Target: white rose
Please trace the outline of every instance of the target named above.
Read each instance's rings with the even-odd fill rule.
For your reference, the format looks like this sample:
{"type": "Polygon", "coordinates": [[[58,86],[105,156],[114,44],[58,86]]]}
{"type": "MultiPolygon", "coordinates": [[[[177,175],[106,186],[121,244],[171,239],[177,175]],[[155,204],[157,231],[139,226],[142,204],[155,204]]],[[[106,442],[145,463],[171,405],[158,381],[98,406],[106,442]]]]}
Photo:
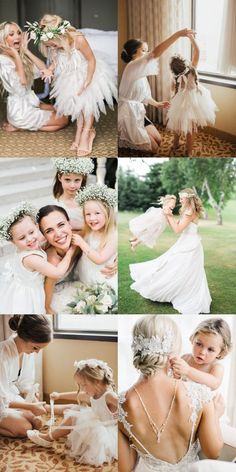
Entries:
{"type": "Polygon", "coordinates": [[[107,294],[103,296],[99,301],[102,305],[106,305],[107,307],[111,307],[112,305],[112,298],[108,295],[107,294]]]}
{"type": "Polygon", "coordinates": [[[87,303],[90,304],[94,304],[96,301],[96,296],[94,295],[90,295],[87,299],[87,303]]]}
{"type": "Polygon", "coordinates": [[[47,35],[48,39],[52,39],[54,35],[53,32],[49,32],[45,35],[47,35]]]}
{"type": "Polygon", "coordinates": [[[41,37],[41,40],[44,41],[48,41],[48,38],[46,34],[44,32],[41,37]]]}
{"type": "Polygon", "coordinates": [[[65,33],[65,29],[63,28],[60,30],[61,34],[64,34],[65,33]]]}
{"type": "Polygon", "coordinates": [[[36,36],[35,32],[31,32],[30,34],[30,38],[34,40],[36,39],[36,36]]]}
{"type": "Polygon", "coordinates": [[[99,313],[103,313],[106,314],[108,311],[108,307],[107,305],[97,304],[96,306],[95,304],[95,308],[99,313]]]}
{"type": "Polygon", "coordinates": [[[76,309],[80,314],[86,306],[86,302],[82,300],[78,302],[75,308],[76,308],[76,309]]]}

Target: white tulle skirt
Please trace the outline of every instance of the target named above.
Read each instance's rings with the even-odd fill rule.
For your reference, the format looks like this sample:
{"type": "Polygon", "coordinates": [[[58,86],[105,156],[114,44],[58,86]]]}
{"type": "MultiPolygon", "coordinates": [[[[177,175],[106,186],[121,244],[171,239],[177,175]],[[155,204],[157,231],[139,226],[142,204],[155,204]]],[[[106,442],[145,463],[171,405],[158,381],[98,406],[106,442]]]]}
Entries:
{"type": "Polygon", "coordinates": [[[197,127],[203,127],[207,125],[214,125],[215,121],[215,116],[217,109],[217,107],[211,96],[210,91],[201,85],[199,85],[197,90],[196,88],[189,90],[186,88],[178,92],[171,101],[170,107],[167,114],[167,127],[178,134],[183,133],[185,134],[197,131],[197,127]]]}
{"type": "Polygon", "coordinates": [[[162,208],[150,207],[145,213],[138,216],[129,221],[129,228],[132,234],[135,236],[143,243],[148,247],[153,248],[156,243],[158,238],[165,228],[166,228],[167,222],[166,218],[163,212],[162,208]]]}
{"type": "Polygon", "coordinates": [[[130,265],[130,273],[132,278],[135,282],[131,285],[131,289],[137,291],[142,297],[159,302],[171,302],[173,306],[179,313],[186,314],[191,314],[210,313],[211,296],[208,287],[204,266],[204,257],[203,250],[200,238],[197,233],[197,227],[194,223],[190,223],[177,241],[171,248],[158,258],[146,262],[130,265]]]}
{"type": "Polygon", "coordinates": [[[69,435],[68,438],[67,444],[70,449],[70,456],[75,458],[78,463],[87,464],[97,467],[101,466],[104,463],[109,463],[116,459],[117,459],[117,424],[109,424],[109,421],[105,422],[101,422],[93,411],[91,407],[85,407],[79,410],[67,410],[65,413],[65,418],[72,417],[75,425],[75,427],[69,435]]]}

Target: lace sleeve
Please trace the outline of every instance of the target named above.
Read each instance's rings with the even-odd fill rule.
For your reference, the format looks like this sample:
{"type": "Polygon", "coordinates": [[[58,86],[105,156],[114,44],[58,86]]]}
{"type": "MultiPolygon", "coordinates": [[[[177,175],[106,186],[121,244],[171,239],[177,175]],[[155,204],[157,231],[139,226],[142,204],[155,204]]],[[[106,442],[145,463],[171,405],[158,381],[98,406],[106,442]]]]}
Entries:
{"type": "Polygon", "coordinates": [[[210,402],[214,396],[214,392],[211,391],[210,388],[204,385],[196,383],[197,382],[188,381],[184,383],[184,384],[186,388],[188,397],[190,401],[192,412],[190,417],[190,421],[193,423],[193,427],[196,424],[199,413],[206,403],[210,402]]]}
{"type": "Polygon", "coordinates": [[[126,392],[122,392],[118,397],[118,421],[123,425],[125,429],[128,433],[130,437],[132,437],[132,433],[131,428],[132,426],[127,420],[128,413],[124,410],[123,405],[126,401],[126,392]]]}

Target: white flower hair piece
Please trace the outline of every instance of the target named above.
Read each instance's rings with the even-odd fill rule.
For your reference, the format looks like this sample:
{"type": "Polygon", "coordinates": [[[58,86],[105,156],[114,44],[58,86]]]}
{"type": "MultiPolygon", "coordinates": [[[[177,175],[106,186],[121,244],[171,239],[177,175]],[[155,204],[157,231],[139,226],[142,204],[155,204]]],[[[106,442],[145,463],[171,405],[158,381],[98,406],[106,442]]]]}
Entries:
{"type": "Polygon", "coordinates": [[[69,21],[68,20],[64,20],[56,27],[46,27],[40,26],[40,24],[36,21],[32,23],[31,23],[27,21],[25,26],[30,34],[31,39],[33,39],[35,44],[40,43],[38,42],[43,41],[45,42],[61,35],[65,34],[66,30],[71,26],[69,21]]]}
{"type": "Polygon", "coordinates": [[[93,368],[99,367],[104,370],[106,371],[109,369],[110,369],[107,363],[103,361],[95,359],[89,359],[87,360],[75,361],[73,366],[80,370],[84,369],[87,366],[93,368]]]}
{"type": "Polygon", "coordinates": [[[53,158],[52,161],[58,173],[64,174],[73,173],[83,175],[87,175],[92,173],[94,169],[94,164],[91,158],[53,158]]]}
{"type": "Polygon", "coordinates": [[[135,355],[139,352],[143,354],[169,354],[173,351],[174,337],[172,330],[167,330],[166,334],[162,337],[158,336],[153,336],[149,338],[139,335],[134,337],[131,347],[135,355]]]}
{"type": "Polygon", "coordinates": [[[194,197],[196,197],[196,194],[194,193],[180,192],[179,195],[179,197],[189,198],[194,197]]]}
{"type": "Polygon", "coordinates": [[[110,188],[105,185],[94,184],[86,187],[78,193],[77,194],[75,198],[76,198],[77,203],[81,206],[83,206],[87,201],[92,200],[97,200],[102,202],[105,206],[109,208],[113,208],[116,207],[117,203],[117,194],[115,190],[110,188]]]}
{"type": "Polygon", "coordinates": [[[37,209],[28,202],[26,201],[22,201],[16,206],[10,210],[7,216],[1,218],[0,221],[0,239],[7,240],[7,241],[11,239],[10,228],[14,222],[15,222],[22,216],[29,216],[36,220],[37,210],[37,209]]]}

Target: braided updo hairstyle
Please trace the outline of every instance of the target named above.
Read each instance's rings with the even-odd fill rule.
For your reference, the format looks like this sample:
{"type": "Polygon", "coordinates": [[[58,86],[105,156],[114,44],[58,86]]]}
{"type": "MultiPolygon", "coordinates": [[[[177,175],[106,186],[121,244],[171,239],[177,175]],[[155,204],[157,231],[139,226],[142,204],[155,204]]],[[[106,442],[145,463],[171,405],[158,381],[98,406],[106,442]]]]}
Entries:
{"type": "Polygon", "coordinates": [[[111,368],[107,365],[103,367],[99,365],[93,367],[87,364],[83,367],[77,369],[74,375],[74,377],[78,376],[83,377],[87,379],[93,383],[101,382],[107,386],[111,386],[113,390],[115,390],[115,386],[113,378],[113,372],[111,368]]]}
{"type": "Polygon", "coordinates": [[[179,55],[176,55],[171,57],[170,64],[170,68],[174,76],[175,82],[175,95],[178,91],[180,83],[177,80],[179,76],[183,74],[183,75],[187,77],[191,72],[193,74],[197,88],[198,88],[198,76],[196,70],[193,66],[189,65],[185,59],[179,55]],[[187,67],[187,69],[185,73],[184,72],[187,67]]]}
{"type": "MultiPolygon", "coordinates": [[[[170,348],[170,352],[173,352],[179,354],[181,349],[181,334],[177,325],[173,319],[167,316],[153,315],[146,315],[136,322],[133,329],[133,337],[142,336],[145,338],[151,338],[157,336],[161,339],[163,339],[169,331],[171,334],[172,340],[170,348]]],[[[141,350],[136,350],[133,355],[133,366],[137,369],[145,376],[152,376],[159,369],[166,367],[169,353],[159,352],[154,352],[146,353],[141,350]]]]}
{"type": "Polygon", "coordinates": [[[130,63],[128,62],[132,61],[133,57],[136,53],[138,49],[142,46],[143,42],[142,40],[138,39],[129,39],[124,45],[121,54],[121,59],[126,63],[130,63]]]}
{"type": "Polygon", "coordinates": [[[9,326],[11,330],[15,331],[20,338],[27,342],[28,341],[38,343],[47,343],[51,341],[52,337],[52,332],[50,323],[47,317],[43,315],[15,315],[9,319],[9,326]]]}

